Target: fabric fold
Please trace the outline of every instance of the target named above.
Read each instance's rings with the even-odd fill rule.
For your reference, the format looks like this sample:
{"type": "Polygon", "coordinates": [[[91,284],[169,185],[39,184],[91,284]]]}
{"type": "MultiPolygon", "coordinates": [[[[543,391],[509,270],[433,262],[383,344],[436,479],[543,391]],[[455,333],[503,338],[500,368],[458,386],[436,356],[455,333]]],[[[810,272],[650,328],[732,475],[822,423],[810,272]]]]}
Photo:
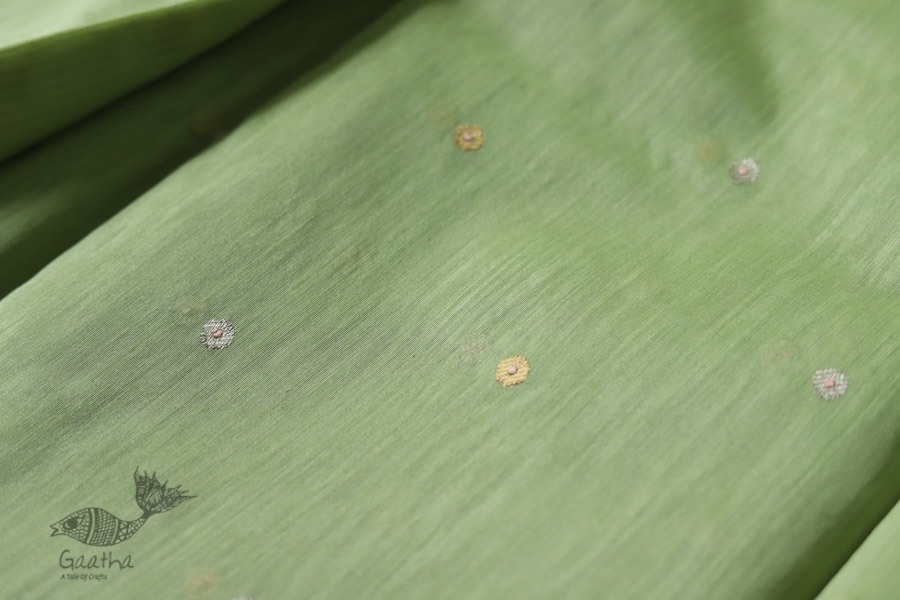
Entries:
{"type": "Polygon", "coordinates": [[[816,600],[889,600],[900,596],[900,542],[900,504],[898,504],[877,526],[829,583],[816,600]]]}
{"type": "MultiPolygon", "coordinates": [[[[662,7],[668,0],[579,0],[558,4],[511,0],[405,1],[307,75],[298,78],[221,140],[173,170],[0,301],[0,562],[14,575],[3,582],[10,597],[55,600],[139,600],[164,597],[408,600],[582,600],[809,600],[821,591],[897,499],[900,349],[897,175],[900,123],[890,96],[897,68],[884,58],[897,43],[883,0],[770,0],[737,13],[753,21],[721,32],[702,1],[686,0],[675,14],[662,7]],[[138,465],[190,491],[190,501],[142,525],[114,525],[130,537],[114,547],[137,565],[96,585],[64,582],[63,556],[94,553],[80,519],[106,510],[123,523],[137,523],[146,495],[128,487],[138,465]],[[751,57],[746,83],[739,71],[743,54],[751,57]]],[[[190,118],[216,134],[214,93],[195,104],[146,99],[178,122],[159,135],[185,136],[190,118]]],[[[136,108],[103,125],[131,124],[102,155],[112,164],[151,130],[136,108]]],[[[93,197],[106,174],[96,156],[84,177],[68,172],[74,196],[42,195],[45,206],[93,197]]],[[[224,61],[215,71],[213,91],[244,83],[224,61]]],[[[84,151],[96,134],[60,150],[55,165],[84,151]]],[[[36,169],[23,185],[38,190],[36,169]]]]}
{"type": "MultiPolygon", "coordinates": [[[[0,113],[3,117],[3,130],[0,136],[0,161],[18,152],[140,86],[149,82],[229,37],[279,4],[284,0],[183,0],[176,3],[147,0],[131,0],[125,13],[113,19],[104,16],[102,0],[72,0],[58,8],[56,17],[67,24],[63,29],[18,23],[21,28],[37,37],[30,39],[15,37],[0,49],[0,113]],[[80,20],[72,18],[73,13],[86,13],[80,20]]],[[[13,13],[46,20],[48,13],[31,8],[13,13]]],[[[16,22],[6,21],[4,28],[16,22]]]]}
{"type": "Polygon", "coordinates": [[[187,160],[227,135],[243,118],[324,60],[390,6],[391,1],[351,0],[338,4],[322,1],[288,3],[213,50],[0,166],[0,297],[22,283],[84,235],[187,160]]]}

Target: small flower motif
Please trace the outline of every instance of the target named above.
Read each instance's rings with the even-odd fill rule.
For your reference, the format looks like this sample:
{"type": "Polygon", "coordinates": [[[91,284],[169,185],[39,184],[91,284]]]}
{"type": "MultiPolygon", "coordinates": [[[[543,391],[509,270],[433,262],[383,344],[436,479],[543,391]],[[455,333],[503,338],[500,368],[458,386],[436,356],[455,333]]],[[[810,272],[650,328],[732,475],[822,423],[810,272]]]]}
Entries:
{"type": "Polygon", "coordinates": [[[816,394],[825,399],[830,400],[836,399],[844,395],[848,388],[848,380],[845,374],[840,370],[835,368],[819,369],[814,374],[812,378],[813,387],[816,394]]]}
{"type": "Polygon", "coordinates": [[[192,132],[198,137],[211,142],[216,142],[224,138],[227,133],[226,129],[223,123],[223,119],[220,113],[216,111],[207,109],[199,111],[191,118],[190,125],[192,132]]]}
{"type": "Polygon", "coordinates": [[[228,346],[233,342],[235,334],[235,329],[231,321],[220,319],[208,321],[203,327],[203,331],[201,335],[201,343],[209,348],[218,349],[224,348],[228,346]]]}
{"type": "Polygon", "coordinates": [[[495,377],[498,382],[505,387],[516,385],[523,382],[527,379],[530,365],[528,359],[520,355],[516,355],[503,359],[496,368],[495,377]]]}
{"type": "Polygon", "coordinates": [[[490,343],[490,339],[486,336],[482,334],[478,334],[459,347],[458,352],[461,362],[468,364],[474,364],[479,362],[479,358],[489,347],[490,343]]]}
{"type": "Polygon", "coordinates": [[[695,141],[694,148],[695,158],[702,164],[707,165],[713,165],[720,157],[723,150],[721,143],[710,137],[704,137],[695,141]]]}
{"type": "Polygon", "coordinates": [[[185,588],[188,596],[194,598],[204,598],[209,596],[217,586],[221,578],[220,573],[216,570],[204,570],[200,571],[196,571],[189,576],[185,588]]]}
{"type": "Polygon", "coordinates": [[[735,162],[729,167],[729,173],[734,182],[740,184],[748,184],[752,183],[758,178],[760,170],[759,165],[751,158],[746,158],[735,162]]]}
{"type": "Polygon", "coordinates": [[[481,148],[484,142],[485,136],[481,127],[475,124],[462,124],[456,127],[454,138],[455,144],[461,149],[465,151],[475,151],[481,148]]]}

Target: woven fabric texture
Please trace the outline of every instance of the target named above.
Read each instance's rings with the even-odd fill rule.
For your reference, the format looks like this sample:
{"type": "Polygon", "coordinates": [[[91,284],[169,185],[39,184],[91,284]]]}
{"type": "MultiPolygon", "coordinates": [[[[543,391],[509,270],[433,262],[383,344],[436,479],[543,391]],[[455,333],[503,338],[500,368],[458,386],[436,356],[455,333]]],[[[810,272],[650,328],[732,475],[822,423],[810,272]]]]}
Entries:
{"type": "MultiPolygon", "coordinates": [[[[335,25],[319,44],[344,45],[310,71],[313,56],[276,72],[286,88],[233,94],[237,126],[207,148],[167,145],[185,153],[154,176],[124,154],[107,158],[117,187],[102,203],[122,209],[76,242],[0,301],[0,562],[4,597],[54,599],[256,598],[353,599],[814,599],[830,582],[853,598],[894,598],[899,590],[880,549],[893,544],[896,519],[885,519],[900,497],[900,249],[898,72],[895,62],[900,9],[894,0],[733,2],[640,0],[548,2],[461,0],[403,3],[335,25]],[[99,507],[123,520],[137,520],[135,467],[148,470],[195,496],[148,518],[129,539],[109,547],[88,546],[49,528],[80,508],[99,507]],[[68,569],[59,565],[61,552],[129,558],[134,568],[68,569]],[[814,373],[833,368],[846,375],[846,393],[827,400],[813,389],[814,373]],[[495,378],[502,359],[527,358],[527,380],[506,387],[495,378]],[[464,152],[454,140],[460,123],[480,126],[484,145],[464,152]],[[735,184],[731,164],[752,157],[760,172],[753,183],[735,184]],[[218,320],[230,322],[230,344],[210,344],[218,320]],[[106,573],[103,581],[69,580],[68,573],[106,573]]],[[[160,122],[118,103],[95,116],[96,128],[49,138],[20,182],[44,208],[32,218],[51,220],[85,196],[76,176],[40,188],[38,164],[51,173],[96,134],[99,143],[160,122]]],[[[137,93],[164,105],[206,76],[213,84],[228,71],[223,61],[178,82],[178,72],[137,93]]],[[[197,108],[174,102],[163,135],[187,135],[197,108]]],[[[137,495],[144,507],[169,507],[163,489],[144,478],[137,495]]],[[[253,58],[264,69],[288,47],[272,45],[253,58]]],[[[294,6],[296,23],[317,23],[294,6]]],[[[0,178],[22,166],[0,164],[0,178]]]]}

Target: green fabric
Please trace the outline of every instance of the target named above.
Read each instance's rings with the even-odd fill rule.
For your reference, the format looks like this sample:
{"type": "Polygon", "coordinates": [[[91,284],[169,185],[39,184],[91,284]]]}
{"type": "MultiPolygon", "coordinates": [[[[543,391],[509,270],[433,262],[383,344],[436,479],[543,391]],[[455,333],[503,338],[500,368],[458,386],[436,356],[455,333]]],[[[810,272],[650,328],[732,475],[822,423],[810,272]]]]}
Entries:
{"type": "Polygon", "coordinates": [[[894,508],[884,520],[829,584],[817,600],[882,600],[896,595],[896,591],[900,589],[900,571],[897,567],[900,562],[900,506],[894,508]]]}
{"type": "Polygon", "coordinates": [[[336,5],[329,2],[291,2],[227,43],[158,82],[102,111],[0,168],[0,294],[5,295],[193,155],[224,136],[249,113],[325,57],[391,3],[357,0],[336,5]],[[240,85],[234,85],[235,73],[240,73],[240,85]]]}
{"type": "Polygon", "coordinates": [[[5,33],[0,34],[0,112],[3,116],[3,133],[0,137],[0,161],[61,127],[68,125],[106,103],[177,66],[230,35],[277,4],[282,0],[120,0],[116,2],[89,0],[55,0],[35,17],[33,9],[34,0],[15,0],[0,9],[0,17],[5,33]]]}
{"type": "MultiPolygon", "coordinates": [[[[184,164],[0,301],[0,487],[0,558],[11,598],[405,598],[814,599],[830,580],[865,573],[867,544],[878,545],[879,523],[900,498],[900,461],[896,452],[900,398],[900,207],[896,202],[900,121],[895,105],[898,8],[888,0],[738,3],[650,0],[554,4],[495,0],[402,3],[231,133],[184,164]],[[135,519],[134,467],[154,470],[198,497],[156,517],[112,552],[137,565],[100,583],[60,581],[59,552],[102,552],[50,534],[49,526],[78,508],[94,506],[135,519]],[[814,395],[809,380],[816,368],[843,368],[851,383],[846,397],[828,402],[814,395]],[[505,389],[493,379],[497,362],[515,353],[531,360],[529,380],[505,389]],[[237,334],[231,347],[211,351],[197,342],[205,321],[232,319],[237,334]],[[481,151],[462,153],[451,141],[457,123],[478,123],[487,136],[481,151]],[[762,165],[758,182],[738,187],[727,176],[730,161],[750,155],[762,165]]],[[[873,598],[897,597],[896,583],[885,576],[872,585],[873,598]]],[[[169,129],[188,128],[195,107],[184,107],[169,129]]],[[[123,159],[122,182],[148,177],[123,159]]],[[[68,196],[66,180],[37,197],[68,196]]],[[[46,169],[67,155],[46,153],[46,169]]]]}

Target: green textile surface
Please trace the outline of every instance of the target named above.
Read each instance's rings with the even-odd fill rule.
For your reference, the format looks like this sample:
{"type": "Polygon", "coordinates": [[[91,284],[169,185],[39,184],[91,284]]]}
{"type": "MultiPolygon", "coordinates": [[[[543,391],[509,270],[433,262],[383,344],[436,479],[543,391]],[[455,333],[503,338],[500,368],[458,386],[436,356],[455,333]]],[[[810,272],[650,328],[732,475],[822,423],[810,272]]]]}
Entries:
{"type": "Polygon", "coordinates": [[[823,591],[817,600],[880,600],[893,597],[900,588],[900,543],[900,506],[893,509],[890,513],[823,591]]]}
{"type": "MultiPolygon", "coordinates": [[[[840,570],[834,585],[866,573],[868,545],[891,544],[891,519],[876,528],[900,497],[900,457],[896,450],[900,404],[900,250],[898,69],[884,57],[896,54],[900,7],[886,0],[731,3],[656,0],[552,3],[461,0],[403,3],[216,144],[183,165],[0,301],[0,522],[4,593],[11,598],[406,598],[813,599],[840,570]],[[50,534],[49,525],[80,507],[100,507],[129,520],[138,516],[131,476],[138,464],[197,495],[110,550],[136,564],[100,583],[60,580],[59,553],[98,554],[104,550],[50,534]],[[846,396],[829,402],[812,393],[810,377],[822,367],[841,367],[851,381],[846,396]],[[497,362],[516,353],[531,360],[528,381],[506,389],[493,380],[497,362]],[[197,342],[204,322],[229,318],[237,329],[233,345],[214,351],[197,342]],[[457,123],[478,123],[487,135],[482,150],[462,153],[452,142],[457,123]],[[738,187],[728,177],[729,162],[750,155],[762,165],[758,182],[738,187]]],[[[869,598],[896,598],[900,591],[887,575],[874,579],[869,598]]]]}
{"type": "Polygon", "coordinates": [[[153,0],[120,0],[114,3],[91,0],[55,0],[34,18],[34,0],[4,0],[0,8],[0,113],[3,117],[3,132],[0,138],[0,161],[59,128],[69,124],[104,104],[175,67],[235,32],[282,0],[184,0],[180,2],[153,0]]]}
{"type": "Polygon", "coordinates": [[[335,50],[344,41],[386,8],[389,3],[360,0],[338,4],[327,1],[289,3],[227,43],[158,82],[12,160],[0,168],[0,294],[2,297],[186,160],[225,135],[246,115],[335,50]],[[235,73],[240,73],[240,85],[234,85],[235,73]]]}

